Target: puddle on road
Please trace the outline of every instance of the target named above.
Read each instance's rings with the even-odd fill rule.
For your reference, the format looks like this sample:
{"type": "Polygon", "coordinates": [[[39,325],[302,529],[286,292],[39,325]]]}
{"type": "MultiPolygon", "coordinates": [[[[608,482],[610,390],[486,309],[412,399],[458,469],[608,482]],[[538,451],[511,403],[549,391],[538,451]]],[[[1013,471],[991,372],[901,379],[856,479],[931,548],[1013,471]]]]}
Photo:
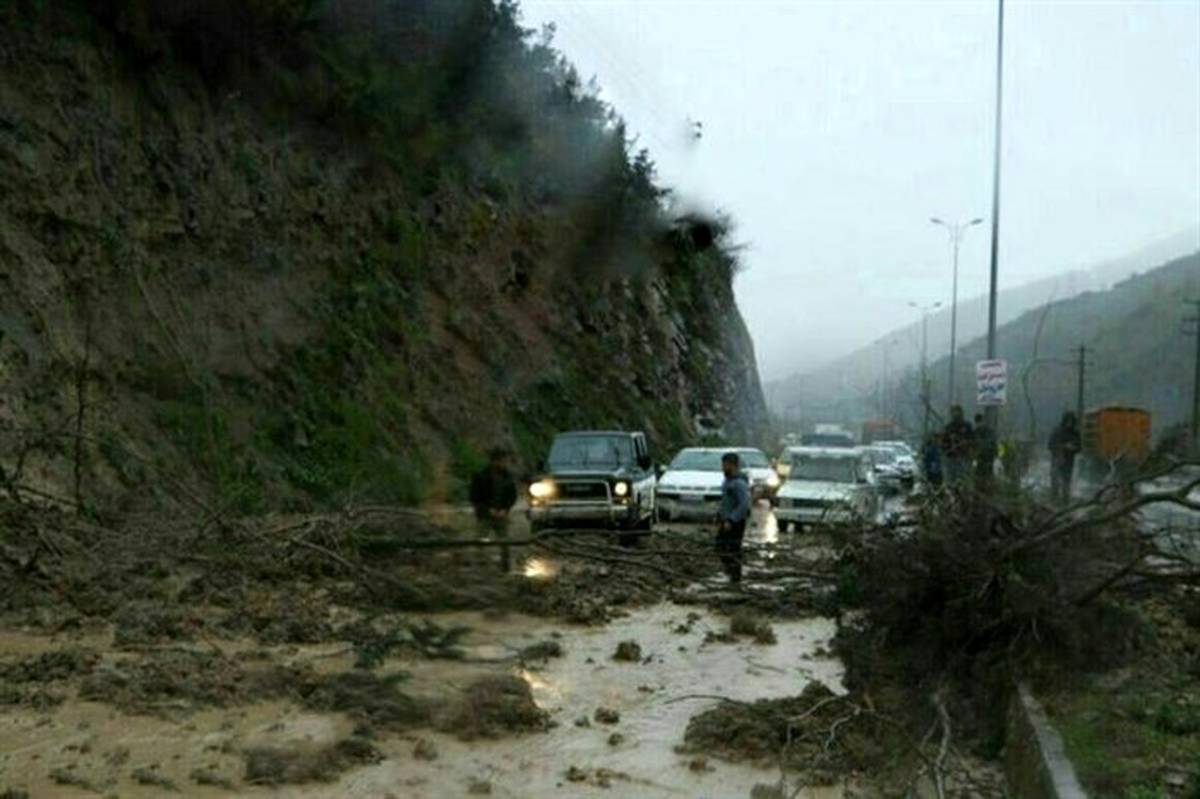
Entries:
{"type": "MultiPolygon", "coordinates": [[[[0,787],[24,786],[35,796],[96,796],[54,782],[49,773],[58,767],[85,776],[126,799],[163,795],[163,787],[136,784],[129,776],[135,767],[152,768],[189,796],[264,796],[315,799],[350,797],[433,799],[468,796],[471,783],[487,781],[494,797],[606,796],[611,797],[746,799],[755,784],[776,782],[779,772],[709,759],[710,771],[689,770],[690,756],[676,754],[689,718],[717,702],[687,695],[718,695],[740,700],[794,696],[812,679],[841,691],[842,665],[827,652],[836,625],[829,619],[775,623],[776,645],[703,643],[706,632],[725,630],[727,619],[689,607],[664,604],[635,611],[602,627],[577,627],[516,614],[498,619],[478,613],[433,614],[427,617],[444,626],[469,625],[464,661],[391,658],[385,668],[411,672],[405,691],[447,702],[472,681],[485,674],[514,673],[529,682],[535,699],[558,725],[547,732],[469,743],[427,729],[375,741],[386,760],[345,773],[338,782],[272,788],[240,785],[243,765],[239,752],[247,745],[282,745],[294,740],[326,744],[344,737],[354,725],[345,716],[308,713],[286,703],[272,702],[237,708],[207,710],[174,719],[124,715],[106,705],[72,701],[46,715],[23,709],[0,716],[0,787]],[[553,638],[562,645],[564,656],[520,669],[513,657],[523,647],[553,638]],[[615,775],[609,788],[567,781],[566,772],[572,765],[591,774],[603,768],[615,775]],[[198,767],[220,773],[238,785],[237,789],[197,786],[189,776],[198,767]],[[628,663],[611,660],[618,642],[636,639],[647,662],[628,663]],[[432,740],[440,756],[431,762],[413,757],[416,739],[432,740]],[[620,722],[608,726],[593,719],[600,705],[618,711],[620,722]],[[684,635],[674,631],[691,612],[701,616],[684,635]],[[589,728],[575,726],[581,716],[591,719],[589,728]],[[624,737],[618,745],[608,743],[614,731],[624,737]]],[[[348,666],[349,656],[331,657],[331,646],[292,649],[297,659],[348,666]]],[[[837,799],[842,791],[829,789],[799,795],[808,799],[837,799]]]]}
{"type": "MultiPolygon", "coordinates": [[[[744,700],[798,695],[812,679],[841,692],[842,666],[825,651],[836,630],[832,620],[818,619],[774,624],[778,644],[702,644],[707,631],[723,631],[728,622],[705,612],[686,635],[673,632],[695,609],[667,604],[637,611],[600,628],[559,627],[520,617],[488,622],[474,613],[434,617],[442,624],[463,623],[480,630],[469,656],[488,659],[544,638],[556,629],[565,654],[539,668],[516,672],[530,683],[536,701],[559,725],[548,733],[467,744],[445,735],[425,734],[441,751],[438,761],[422,762],[405,753],[353,774],[336,789],[314,795],[380,796],[402,784],[404,796],[419,799],[463,795],[472,781],[489,781],[493,797],[553,797],[568,785],[572,795],[662,797],[748,797],[754,784],[776,781],[778,772],[709,760],[711,771],[690,771],[691,757],[677,754],[689,717],[716,704],[713,695],[744,700]],[[599,769],[629,776],[613,779],[610,791],[594,784],[566,782],[566,771],[573,766],[593,774],[599,769]],[[627,663],[611,660],[618,642],[635,639],[641,647],[644,663],[627,663]],[[594,721],[595,710],[601,706],[618,711],[621,720],[611,726],[594,721]],[[622,743],[610,746],[608,737],[615,732],[624,737],[622,743]],[[589,727],[575,726],[576,719],[589,718],[589,727]]],[[[449,675],[436,662],[404,663],[413,673],[412,690],[433,692],[449,675]]],[[[841,791],[829,789],[800,797],[838,797],[841,791]]]]}

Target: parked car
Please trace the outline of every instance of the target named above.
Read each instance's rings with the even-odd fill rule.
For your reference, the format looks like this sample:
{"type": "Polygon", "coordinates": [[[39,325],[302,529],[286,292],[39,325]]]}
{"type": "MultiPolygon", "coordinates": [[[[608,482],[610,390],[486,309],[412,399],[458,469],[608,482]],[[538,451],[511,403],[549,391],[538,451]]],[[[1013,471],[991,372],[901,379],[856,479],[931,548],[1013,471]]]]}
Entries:
{"type": "Polygon", "coordinates": [[[645,532],[651,529],[655,513],[655,474],[646,438],[642,432],[607,431],[577,431],[560,434],[554,439],[540,476],[529,485],[529,517],[532,528],[536,531],[550,527],[567,528],[592,527],[645,532]]]}
{"type": "Polygon", "coordinates": [[[722,451],[727,452],[734,452],[739,455],[741,470],[748,476],[753,499],[766,499],[773,502],[775,494],[781,484],[781,479],[762,450],[755,448],[735,447],[722,451]]]}
{"type": "Polygon", "coordinates": [[[916,452],[906,442],[889,440],[877,442],[875,446],[887,447],[897,454],[895,464],[901,475],[902,481],[906,488],[910,488],[914,485],[918,469],[916,452]]]}
{"type": "Polygon", "coordinates": [[[800,442],[802,446],[809,447],[842,448],[853,448],[857,446],[857,442],[852,434],[848,432],[818,432],[803,435],[800,442]]]}
{"type": "Polygon", "coordinates": [[[895,448],[880,443],[860,448],[871,465],[876,485],[884,492],[894,493],[911,487],[915,478],[915,462],[895,448]]]}
{"type": "Polygon", "coordinates": [[[681,450],[658,480],[656,491],[656,503],[659,519],[710,519],[717,513],[724,479],[721,462],[722,456],[728,452],[738,453],[742,470],[747,475],[753,498],[771,498],[780,481],[762,450],[741,447],[709,448],[692,447],[681,450]]]}
{"type": "Polygon", "coordinates": [[[656,498],[658,518],[664,520],[679,519],[711,519],[717,512],[724,478],[721,465],[723,450],[712,448],[685,448],[678,453],[658,480],[656,487],[656,498]]]}
{"type": "Polygon", "coordinates": [[[870,476],[871,466],[859,450],[837,447],[801,447],[787,450],[790,458],[788,477],[777,493],[776,519],[788,528],[848,521],[862,517],[873,517],[878,506],[878,498],[870,476]]]}

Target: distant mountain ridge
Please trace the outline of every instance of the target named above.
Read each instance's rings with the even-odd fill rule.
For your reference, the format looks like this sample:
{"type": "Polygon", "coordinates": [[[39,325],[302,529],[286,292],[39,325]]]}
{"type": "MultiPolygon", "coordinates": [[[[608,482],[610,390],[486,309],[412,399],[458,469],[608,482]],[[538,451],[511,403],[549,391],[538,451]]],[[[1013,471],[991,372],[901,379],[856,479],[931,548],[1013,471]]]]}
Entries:
{"type": "MultiPolygon", "coordinates": [[[[893,377],[919,365],[921,320],[893,330],[865,346],[814,369],[801,372],[763,385],[768,404],[774,413],[793,416],[831,415],[842,420],[850,413],[869,413],[878,402],[878,387],[885,370],[893,377]]],[[[1200,250],[1200,226],[1164,238],[1124,256],[1001,291],[998,300],[998,324],[1003,325],[1038,307],[1079,296],[1086,292],[1103,291],[1137,273],[1200,250]]],[[[983,295],[959,301],[958,339],[960,355],[965,344],[986,333],[987,297],[983,295]]],[[[935,362],[949,350],[951,310],[947,307],[928,316],[928,349],[930,361],[935,362]]],[[[972,364],[960,358],[955,371],[969,372],[972,364]]],[[[946,374],[931,371],[931,378],[945,386],[946,374]]],[[[945,369],[949,366],[944,362],[930,369],[945,369]]]]}

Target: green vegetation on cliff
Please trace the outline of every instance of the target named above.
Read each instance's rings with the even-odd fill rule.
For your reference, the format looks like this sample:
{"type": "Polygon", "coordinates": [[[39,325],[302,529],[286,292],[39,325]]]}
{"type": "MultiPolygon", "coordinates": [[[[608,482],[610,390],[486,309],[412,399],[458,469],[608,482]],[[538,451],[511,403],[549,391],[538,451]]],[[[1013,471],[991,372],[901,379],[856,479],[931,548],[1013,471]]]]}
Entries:
{"type": "Polygon", "coordinates": [[[488,445],[507,441],[530,463],[557,428],[599,425],[645,427],[661,452],[695,434],[696,418],[712,419],[732,435],[755,436],[765,415],[750,343],[730,285],[736,264],[719,222],[669,219],[648,157],[632,151],[620,120],[588,90],[547,40],[521,28],[514,3],[478,0],[410,2],[233,0],[63,2],[27,0],[0,9],[0,182],[0,266],[7,289],[0,301],[0,376],[5,386],[3,470],[9,491],[39,491],[104,507],[199,493],[241,510],[361,501],[430,501],[454,494],[488,445]]]}

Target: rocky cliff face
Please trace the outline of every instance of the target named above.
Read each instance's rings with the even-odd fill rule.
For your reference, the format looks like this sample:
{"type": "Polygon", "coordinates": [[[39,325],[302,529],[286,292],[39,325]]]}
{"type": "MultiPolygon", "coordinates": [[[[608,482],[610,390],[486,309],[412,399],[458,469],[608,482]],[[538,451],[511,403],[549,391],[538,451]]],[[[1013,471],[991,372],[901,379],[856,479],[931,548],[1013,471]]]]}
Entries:
{"type": "Polygon", "coordinates": [[[531,461],[556,429],[605,425],[645,428],[661,454],[712,426],[735,438],[755,436],[766,419],[751,346],[731,293],[733,261],[698,221],[660,225],[631,251],[590,258],[588,230],[563,202],[531,192],[499,192],[448,169],[416,189],[358,138],[254,89],[254,80],[214,87],[183,61],[135,62],[111,33],[80,10],[39,17],[9,9],[0,16],[0,234],[0,355],[2,460],[7,487],[109,507],[193,495],[243,510],[360,500],[417,501],[450,496],[489,445],[506,442],[531,461]]]}

